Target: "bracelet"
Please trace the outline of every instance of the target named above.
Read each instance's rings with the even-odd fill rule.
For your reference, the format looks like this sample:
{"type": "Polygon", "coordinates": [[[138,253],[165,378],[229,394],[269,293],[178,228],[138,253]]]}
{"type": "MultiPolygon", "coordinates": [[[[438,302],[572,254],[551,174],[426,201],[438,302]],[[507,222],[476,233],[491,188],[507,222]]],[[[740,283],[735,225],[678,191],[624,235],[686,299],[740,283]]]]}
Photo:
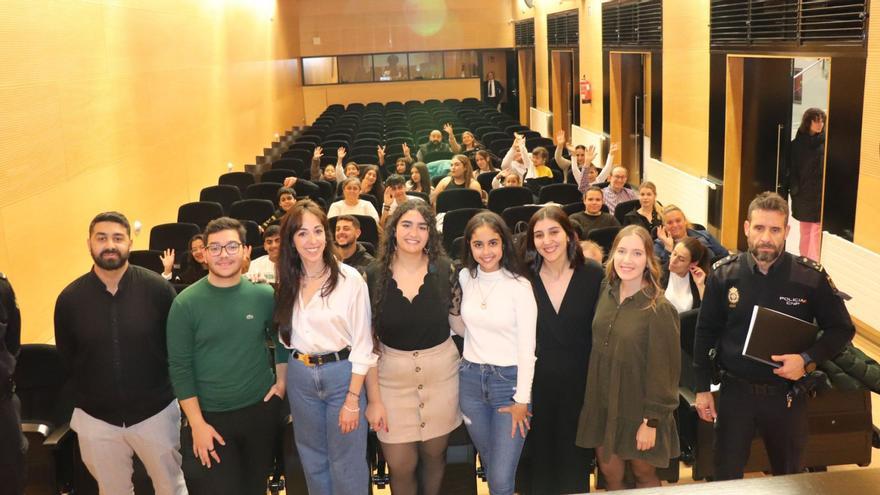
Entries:
{"type": "Polygon", "coordinates": [[[343,404],[343,409],[349,412],[359,412],[360,410],[360,408],[359,407],[352,409],[343,404]]]}
{"type": "Polygon", "coordinates": [[[350,390],[347,393],[347,395],[350,395],[358,399],[360,398],[360,395],[350,390]]]}
{"type": "Polygon", "coordinates": [[[383,210],[390,210],[391,206],[389,205],[383,205],[383,210]]]}

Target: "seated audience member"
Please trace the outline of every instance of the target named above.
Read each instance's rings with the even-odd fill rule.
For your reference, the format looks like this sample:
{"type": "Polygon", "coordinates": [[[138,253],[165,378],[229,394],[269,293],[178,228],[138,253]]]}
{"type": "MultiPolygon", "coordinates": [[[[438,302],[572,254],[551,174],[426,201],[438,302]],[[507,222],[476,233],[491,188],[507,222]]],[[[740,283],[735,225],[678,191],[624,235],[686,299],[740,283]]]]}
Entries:
{"type": "Polygon", "coordinates": [[[406,182],[406,190],[411,191],[424,193],[430,195],[432,188],[430,174],[425,164],[417,161],[410,169],[410,180],[406,182]]]}
{"type": "Polygon", "coordinates": [[[280,227],[277,225],[271,225],[263,234],[263,246],[267,254],[251,261],[246,276],[253,282],[260,282],[275,283],[277,278],[276,275],[276,264],[278,260],[280,249],[280,227]]]}
{"type": "Polygon", "coordinates": [[[602,265],[604,256],[604,251],[602,247],[594,241],[588,240],[583,240],[578,242],[582,251],[585,259],[591,259],[595,261],[602,265]]]}
{"type": "Polygon", "coordinates": [[[600,173],[594,165],[593,161],[597,155],[597,151],[593,145],[587,147],[583,145],[578,145],[574,147],[566,143],[565,131],[559,131],[556,136],[557,145],[554,157],[555,161],[565,175],[565,182],[568,183],[568,169],[571,168],[573,181],[578,185],[581,192],[585,193],[587,188],[595,184],[605,181],[608,175],[613,170],[613,155],[617,149],[616,143],[611,145],[605,164],[600,173]],[[563,147],[569,150],[570,155],[575,159],[569,160],[562,156],[563,147]]]}
{"type": "Polygon", "coordinates": [[[278,209],[266,220],[260,225],[261,231],[265,231],[270,225],[278,225],[282,216],[296,203],[295,192],[291,185],[279,188],[276,194],[278,209]]]}
{"type": "Polygon", "coordinates": [[[504,187],[523,187],[523,182],[522,178],[514,169],[507,169],[499,172],[492,180],[492,189],[496,189],[504,187]]]}
{"type": "Polygon", "coordinates": [[[205,246],[202,234],[197,234],[190,239],[189,244],[190,248],[185,269],[181,271],[177,274],[173,274],[173,269],[175,258],[175,253],[173,249],[167,249],[160,257],[164,269],[162,276],[167,280],[184,284],[192,284],[207,274],[207,264],[205,258],[204,248],[205,246]]]}
{"type": "Polygon", "coordinates": [[[402,176],[394,174],[386,179],[383,201],[382,214],[379,223],[384,226],[387,220],[399,205],[409,200],[423,202],[421,198],[407,195],[405,186],[406,182],[402,176]]]}
{"type": "MultiPolygon", "coordinates": [[[[412,162],[408,147],[404,142],[402,146],[405,155],[396,159],[394,167],[390,172],[402,175],[406,173],[407,168],[412,162]]],[[[377,146],[378,167],[385,168],[385,146],[377,146]]]]}
{"type": "Polygon", "coordinates": [[[474,153],[473,161],[477,164],[477,175],[486,174],[497,174],[498,170],[492,162],[492,154],[491,156],[487,150],[481,150],[474,153]]]}
{"type": "Polygon", "coordinates": [[[473,161],[476,153],[482,150],[485,150],[485,146],[478,141],[472,132],[466,131],[462,133],[462,144],[458,143],[453,130],[452,124],[448,123],[444,125],[444,131],[446,131],[449,137],[449,142],[450,148],[453,153],[462,154],[466,156],[473,161]]]}
{"type": "Polygon", "coordinates": [[[508,151],[502,161],[502,170],[512,168],[526,180],[534,178],[552,178],[553,174],[551,169],[547,165],[549,158],[549,154],[545,147],[536,147],[531,154],[527,151],[524,136],[517,133],[514,133],[515,138],[512,146],[508,151]]]}
{"type": "Polygon", "coordinates": [[[696,238],[686,237],[676,244],[669,259],[668,267],[664,267],[661,285],[665,290],[665,297],[675,306],[679,313],[700,307],[703,295],[710,262],[708,250],[696,238]]]}
{"type": "MultiPolygon", "coordinates": [[[[347,153],[344,147],[337,148],[337,162],[334,168],[333,178],[337,184],[341,183],[346,177],[358,177],[360,172],[358,165],[353,161],[347,162],[343,168],[343,160],[347,153]]],[[[321,170],[321,159],[323,156],[323,147],[317,146],[314,151],[310,169],[310,180],[328,180],[329,175],[325,172],[327,168],[333,165],[326,166],[323,173],[321,170]]]]}
{"type": "Polygon", "coordinates": [[[360,223],[357,218],[349,215],[343,215],[337,218],[335,229],[335,242],[342,262],[357,269],[359,272],[363,272],[364,268],[371,263],[374,259],[361,244],[357,242],[361,234],[360,223]]]}
{"type": "Polygon", "coordinates": [[[448,144],[442,142],[442,133],[438,130],[432,130],[429,136],[429,141],[426,143],[420,146],[417,155],[417,160],[424,162],[426,158],[430,153],[439,152],[453,152],[448,144]]]}
{"type": "Polygon", "coordinates": [[[433,203],[436,203],[436,197],[445,190],[452,189],[472,189],[479,192],[483,190],[478,182],[473,178],[473,169],[469,159],[463,155],[454,155],[451,161],[450,175],[442,179],[434,189],[431,198],[433,203]]]}
{"type": "Polygon", "coordinates": [[[318,179],[321,179],[332,184],[336,182],[336,168],[334,164],[329,164],[324,167],[322,176],[318,179]]]}
{"type": "Polygon", "coordinates": [[[576,213],[570,216],[571,221],[581,226],[585,239],[591,230],[598,228],[618,226],[620,225],[616,218],[612,215],[601,210],[603,202],[603,194],[600,188],[594,186],[589,188],[583,198],[585,207],[585,211],[576,213]]]}
{"type": "Polygon", "coordinates": [[[712,252],[709,258],[728,255],[729,251],[723,246],[707,231],[692,229],[682,210],[674,205],[668,205],[662,209],[663,225],[657,229],[657,237],[655,241],[655,252],[662,266],[667,264],[671,253],[675,245],[686,237],[694,237],[712,252]]]}
{"type": "Polygon", "coordinates": [[[610,213],[613,215],[617,205],[625,201],[634,200],[638,199],[637,193],[626,187],[628,172],[624,167],[618,166],[612,169],[610,184],[603,189],[604,203],[608,208],[610,213]]]}
{"type": "Polygon", "coordinates": [[[652,182],[646,181],[638,187],[640,207],[627,213],[623,219],[623,225],[640,225],[649,232],[662,225],[660,211],[656,201],[657,192],[656,187],[652,182]]]}
{"type": "Polygon", "coordinates": [[[336,201],[329,207],[327,216],[330,218],[341,215],[364,215],[373,217],[378,223],[379,219],[379,215],[372,203],[368,200],[360,199],[361,189],[361,181],[356,177],[347,177],[341,184],[343,199],[336,201]]]}
{"type": "Polygon", "coordinates": [[[369,165],[364,169],[361,181],[362,194],[370,194],[377,198],[382,198],[384,194],[384,188],[382,184],[380,171],[377,165],[369,165]]]}

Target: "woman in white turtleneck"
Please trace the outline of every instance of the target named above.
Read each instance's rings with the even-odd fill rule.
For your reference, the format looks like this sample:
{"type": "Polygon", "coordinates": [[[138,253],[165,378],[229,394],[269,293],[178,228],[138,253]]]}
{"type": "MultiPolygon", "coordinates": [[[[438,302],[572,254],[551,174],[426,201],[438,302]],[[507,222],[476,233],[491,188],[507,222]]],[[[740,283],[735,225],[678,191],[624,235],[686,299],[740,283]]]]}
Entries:
{"type": "Polygon", "coordinates": [[[708,265],[709,255],[705,247],[696,238],[686,237],[676,244],[670,256],[667,273],[662,283],[665,287],[665,296],[676,308],[681,313],[699,307],[704,293],[707,273],[709,269],[708,265]]]}

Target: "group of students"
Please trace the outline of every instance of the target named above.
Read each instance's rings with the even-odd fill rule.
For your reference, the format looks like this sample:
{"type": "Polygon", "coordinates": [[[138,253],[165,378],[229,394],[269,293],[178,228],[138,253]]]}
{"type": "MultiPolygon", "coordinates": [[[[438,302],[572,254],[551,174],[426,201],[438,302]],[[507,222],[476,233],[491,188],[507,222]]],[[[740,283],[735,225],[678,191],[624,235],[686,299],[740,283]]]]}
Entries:
{"type": "Polygon", "coordinates": [[[89,227],[94,270],[64,290],[56,308],[56,341],[77,385],[77,406],[71,426],[79,433],[83,459],[106,494],[130,484],[131,470],[118,469],[118,461],[137,452],[160,493],[264,493],[277,442],[281,399],[288,398],[297,448],[311,494],[367,493],[370,473],[365,456],[368,427],[376,431],[388,466],[393,493],[440,493],[449,434],[464,422],[479,453],[493,494],[513,493],[521,450],[529,444],[524,460],[531,493],[587,492],[593,448],[610,488],[623,486],[623,461],[631,461],[640,487],[660,484],[654,472],[679,454],[674,419],[679,367],[678,318],[674,307],[664,298],[650,234],[638,225],[624,228],[615,240],[606,268],[582,255],[576,230],[559,206],[546,205],[531,218],[527,233],[516,241],[500,216],[488,211],[477,214],[466,226],[461,269],[443,252],[433,209],[423,201],[401,202],[386,223],[376,258],[362,273],[340,261],[326,214],[314,201],[298,201],[280,218],[275,287],[241,277],[245,257],[244,230],[239,221],[224,217],[207,224],[199,252],[208,273],[174,298],[159,277],[126,262],[131,242],[127,220],[119,213],[100,214],[89,227]],[[129,317],[139,321],[138,340],[120,346],[119,324],[129,317]],[[267,360],[266,341],[274,343],[274,375],[267,360]],[[136,372],[119,363],[131,358],[139,350],[136,372]],[[145,329],[161,325],[162,343],[145,329]],[[96,298],[103,310],[83,315],[96,298]],[[464,337],[463,356],[450,336],[464,337]],[[147,376],[129,387],[133,375],[147,376]],[[110,335],[112,345],[97,345],[110,335]]]}

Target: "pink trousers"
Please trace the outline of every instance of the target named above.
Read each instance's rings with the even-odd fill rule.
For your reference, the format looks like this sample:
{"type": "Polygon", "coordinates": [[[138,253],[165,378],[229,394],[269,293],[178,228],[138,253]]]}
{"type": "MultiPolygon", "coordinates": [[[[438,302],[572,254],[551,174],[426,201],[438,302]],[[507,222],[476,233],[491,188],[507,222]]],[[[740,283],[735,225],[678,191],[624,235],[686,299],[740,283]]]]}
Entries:
{"type": "Polygon", "coordinates": [[[820,255],[820,246],[821,224],[816,222],[799,222],[800,236],[800,240],[799,247],[800,255],[818,262],[820,255]]]}

